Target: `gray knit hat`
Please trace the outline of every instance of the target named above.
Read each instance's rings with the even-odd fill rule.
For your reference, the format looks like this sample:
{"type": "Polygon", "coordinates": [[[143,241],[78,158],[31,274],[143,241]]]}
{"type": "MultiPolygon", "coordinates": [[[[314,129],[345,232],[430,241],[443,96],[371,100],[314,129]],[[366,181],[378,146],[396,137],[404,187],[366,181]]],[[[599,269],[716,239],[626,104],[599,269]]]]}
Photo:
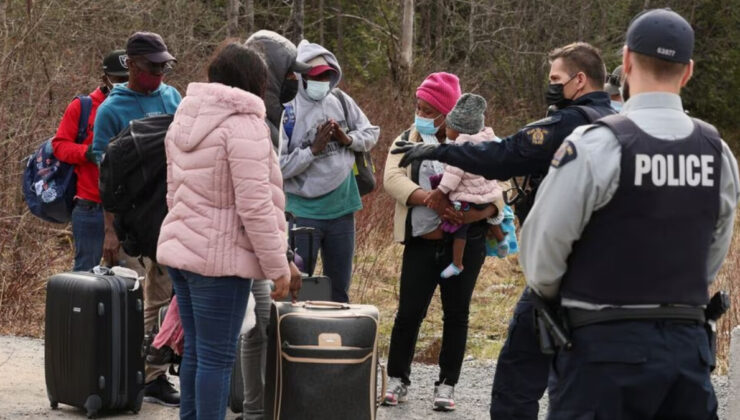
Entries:
{"type": "Polygon", "coordinates": [[[464,93],[458,100],[455,106],[446,117],[446,124],[451,128],[463,134],[478,134],[484,127],[484,115],[487,105],[486,100],[482,97],[478,95],[470,93],[464,93]]]}

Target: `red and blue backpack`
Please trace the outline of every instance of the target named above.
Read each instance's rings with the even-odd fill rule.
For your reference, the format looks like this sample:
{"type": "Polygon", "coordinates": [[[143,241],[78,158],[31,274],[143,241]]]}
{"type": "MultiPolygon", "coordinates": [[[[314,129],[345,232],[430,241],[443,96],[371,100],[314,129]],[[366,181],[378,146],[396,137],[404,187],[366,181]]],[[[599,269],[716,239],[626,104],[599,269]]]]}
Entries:
{"type": "MultiPolygon", "coordinates": [[[[44,141],[35,152],[28,157],[26,168],[23,173],[22,186],[25,201],[32,214],[44,220],[55,223],[66,223],[70,221],[76,192],[76,176],[74,172],[74,166],[60,161],[54,156],[51,137],[44,141]]],[[[78,132],[75,141],[78,145],[87,138],[87,128],[92,107],[92,98],[80,95],[75,98],[80,101],[81,110],[78,125],[78,132]]]]}

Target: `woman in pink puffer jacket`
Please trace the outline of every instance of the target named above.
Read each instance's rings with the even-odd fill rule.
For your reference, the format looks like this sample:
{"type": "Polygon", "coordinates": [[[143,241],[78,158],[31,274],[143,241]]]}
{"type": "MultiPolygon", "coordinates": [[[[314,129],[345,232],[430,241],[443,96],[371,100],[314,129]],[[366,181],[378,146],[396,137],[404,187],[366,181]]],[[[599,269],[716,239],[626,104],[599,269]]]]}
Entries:
{"type": "Polygon", "coordinates": [[[265,121],[265,107],[262,99],[267,79],[267,69],[259,54],[233,42],[224,47],[208,66],[208,83],[191,83],[170,127],[165,141],[167,157],[167,201],[169,212],[162,225],[157,251],[158,261],[168,267],[174,285],[185,335],[185,350],[180,374],[181,390],[181,419],[224,419],[229,389],[230,374],[236,353],[237,339],[245,312],[252,281],[274,280],[276,288],[272,298],[281,298],[287,293],[290,271],[286,253],[284,198],[280,168],[265,121]]]}

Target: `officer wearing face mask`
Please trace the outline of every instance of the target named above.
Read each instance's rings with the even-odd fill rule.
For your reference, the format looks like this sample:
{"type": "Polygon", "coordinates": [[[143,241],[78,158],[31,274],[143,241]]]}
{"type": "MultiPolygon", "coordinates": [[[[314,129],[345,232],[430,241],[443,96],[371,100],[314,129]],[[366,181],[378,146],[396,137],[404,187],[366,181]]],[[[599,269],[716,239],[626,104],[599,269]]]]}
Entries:
{"type": "Polygon", "coordinates": [[[553,365],[557,373],[551,386],[548,419],[717,419],[718,404],[710,378],[718,318],[727,307],[719,294],[710,301],[708,291],[730,248],[740,191],[737,160],[714,126],[685,114],[680,93],[693,74],[694,29],[683,17],[669,9],[652,9],[635,16],[628,29],[622,55],[623,89],[625,104],[620,114],[603,118],[593,125],[576,129],[555,154],[528,221],[523,225],[520,260],[528,284],[542,299],[561,303],[573,349],[558,352],[553,365]]]}
{"type": "MultiPolygon", "coordinates": [[[[585,42],[577,42],[551,51],[548,57],[550,62],[549,83],[546,95],[548,105],[554,106],[554,110],[544,119],[530,123],[517,132],[501,141],[478,144],[447,145],[417,144],[398,142],[392,153],[405,153],[399,165],[406,166],[415,160],[437,160],[490,179],[505,180],[514,177],[524,177],[524,182],[514,182],[515,187],[505,193],[507,204],[513,204],[520,223],[524,221],[533,204],[538,185],[547,172],[554,154],[565,138],[577,127],[614,113],[610,105],[610,96],[602,90],[606,77],[605,66],[598,50],[585,42]]],[[[513,418],[536,419],[538,414],[538,402],[547,386],[551,357],[542,354],[534,327],[532,303],[529,296],[530,291],[526,288],[514,310],[514,317],[509,326],[508,334],[497,363],[492,392],[491,416],[495,419],[513,418]]]]}
{"type": "MultiPolygon", "coordinates": [[[[296,225],[315,228],[313,253],[322,252],[323,272],[332,280],[332,301],[348,302],[355,234],[354,213],[362,208],[358,186],[353,171],[355,152],[367,152],[373,148],[379,137],[379,127],[372,125],[362,110],[348,94],[335,89],[341,79],[342,71],[334,54],[320,45],[303,40],[298,46],[298,59],[310,65],[312,69],[304,75],[298,75],[298,96],[285,107],[285,115],[281,129],[281,144],[280,161],[286,196],[286,210],[296,215],[296,225]]],[[[316,262],[316,257],[303,254],[309,250],[306,236],[296,237],[297,249],[304,261],[316,262]]]]}

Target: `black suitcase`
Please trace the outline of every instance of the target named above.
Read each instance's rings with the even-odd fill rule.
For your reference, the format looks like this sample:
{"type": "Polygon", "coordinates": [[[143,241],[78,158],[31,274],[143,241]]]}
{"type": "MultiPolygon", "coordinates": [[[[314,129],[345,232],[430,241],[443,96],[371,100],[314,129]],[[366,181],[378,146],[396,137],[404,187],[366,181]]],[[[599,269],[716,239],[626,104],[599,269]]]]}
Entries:
{"type": "Polygon", "coordinates": [[[378,358],[377,349],[378,327],[378,309],[370,305],[353,305],[331,302],[308,302],[293,303],[273,302],[268,333],[268,348],[265,395],[265,419],[375,420],[377,403],[377,378],[378,358]]]}
{"type": "MultiPolygon", "coordinates": [[[[291,249],[296,250],[295,239],[296,235],[308,235],[308,250],[306,259],[304,259],[304,271],[302,281],[302,286],[298,294],[297,301],[330,301],[332,296],[332,288],[331,279],[326,276],[314,276],[315,261],[312,261],[313,249],[313,234],[316,229],[309,227],[292,227],[289,231],[289,240],[291,249]]],[[[282,301],[290,302],[292,298],[290,292],[282,301]]]]}
{"type": "Polygon", "coordinates": [[[86,409],[88,418],[95,418],[101,410],[129,410],[136,413],[140,410],[144,391],[144,356],[142,350],[144,331],[142,289],[136,280],[113,275],[100,275],[82,272],[57,274],[50,278],[47,285],[45,336],[45,373],[48,397],[53,409],[61,403],[86,409]]]}

